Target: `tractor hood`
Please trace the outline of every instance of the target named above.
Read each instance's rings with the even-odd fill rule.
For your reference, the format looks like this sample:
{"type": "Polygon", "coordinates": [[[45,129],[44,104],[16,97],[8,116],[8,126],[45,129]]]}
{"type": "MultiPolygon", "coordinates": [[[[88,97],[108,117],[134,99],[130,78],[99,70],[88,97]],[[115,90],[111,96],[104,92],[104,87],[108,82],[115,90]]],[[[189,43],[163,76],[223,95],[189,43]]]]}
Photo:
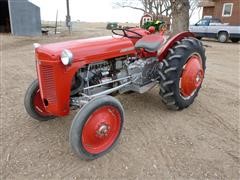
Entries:
{"type": "Polygon", "coordinates": [[[73,62],[85,60],[91,61],[98,60],[102,60],[125,55],[130,54],[134,54],[135,52],[134,45],[132,41],[130,39],[123,37],[103,36],[105,37],[92,38],[88,39],[84,39],[69,41],[64,42],[41,45],[35,50],[36,52],[36,56],[39,60],[46,61],[54,61],[60,60],[60,57],[63,50],[66,49],[71,51],[73,55],[73,62]]]}

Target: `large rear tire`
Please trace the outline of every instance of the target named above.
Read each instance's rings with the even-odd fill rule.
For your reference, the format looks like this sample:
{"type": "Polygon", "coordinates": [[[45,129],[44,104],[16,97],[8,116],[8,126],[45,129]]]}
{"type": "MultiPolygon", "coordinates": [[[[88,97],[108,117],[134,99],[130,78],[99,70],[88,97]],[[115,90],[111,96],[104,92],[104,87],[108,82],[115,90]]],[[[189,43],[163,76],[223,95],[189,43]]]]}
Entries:
{"type": "Polygon", "coordinates": [[[124,117],[124,113],[123,108],[118,100],[110,96],[101,96],[103,97],[98,97],[90,101],[90,102],[83,106],[81,110],[75,116],[71,126],[69,137],[72,148],[77,155],[81,158],[87,160],[92,160],[104,155],[113,149],[117,142],[119,138],[123,125],[124,117]]]}
{"type": "Polygon", "coordinates": [[[53,116],[45,110],[44,104],[41,98],[39,86],[38,80],[36,79],[31,83],[26,92],[24,100],[24,105],[27,112],[31,117],[39,121],[47,121],[52,119],[56,117],[54,116],[53,116]]]}
{"type": "Polygon", "coordinates": [[[194,38],[186,38],[182,40],[177,42],[176,45],[169,49],[169,53],[163,61],[162,67],[160,69],[161,80],[160,81],[160,95],[164,104],[171,109],[178,110],[183,109],[187,107],[192,104],[196,96],[197,96],[203,80],[205,71],[205,60],[206,62],[205,50],[202,45],[200,41],[194,38]]]}

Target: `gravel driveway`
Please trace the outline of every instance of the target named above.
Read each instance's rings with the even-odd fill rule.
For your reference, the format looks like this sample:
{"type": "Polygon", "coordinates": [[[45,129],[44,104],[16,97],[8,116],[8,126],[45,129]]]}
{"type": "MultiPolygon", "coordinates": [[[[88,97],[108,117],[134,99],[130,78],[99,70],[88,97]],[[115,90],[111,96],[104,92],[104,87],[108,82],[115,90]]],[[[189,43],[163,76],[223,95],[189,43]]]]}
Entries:
{"type": "Polygon", "coordinates": [[[57,36],[26,38],[1,35],[1,57],[1,137],[1,179],[125,179],[234,179],[239,179],[240,159],[239,146],[240,142],[239,131],[239,84],[240,44],[223,44],[212,41],[205,41],[207,56],[207,69],[203,86],[194,104],[187,109],[177,112],[168,110],[160,100],[157,87],[142,95],[137,94],[117,95],[125,109],[125,125],[119,143],[109,154],[96,160],[88,162],[81,160],[72,153],[68,140],[68,135],[71,122],[76,112],[72,111],[69,116],[46,122],[39,122],[29,117],[23,106],[23,99],[27,87],[36,77],[34,55],[32,43],[37,42],[44,43],[62,41],[82,37],[95,36],[108,33],[97,30],[99,32],[89,31],[90,34],[74,34],[70,36],[57,36]]]}

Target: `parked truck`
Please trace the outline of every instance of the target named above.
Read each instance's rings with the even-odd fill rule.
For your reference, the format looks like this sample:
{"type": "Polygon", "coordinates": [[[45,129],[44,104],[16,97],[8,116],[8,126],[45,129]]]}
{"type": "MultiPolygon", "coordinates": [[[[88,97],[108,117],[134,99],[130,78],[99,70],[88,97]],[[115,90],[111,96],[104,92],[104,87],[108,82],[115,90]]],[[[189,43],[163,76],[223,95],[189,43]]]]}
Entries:
{"type": "Polygon", "coordinates": [[[240,40],[240,26],[231,26],[227,23],[222,23],[220,19],[214,18],[206,18],[202,19],[195,24],[190,26],[189,29],[192,33],[194,33],[197,38],[200,39],[203,37],[213,38],[218,39],[218,41],[223,43],[228,41],[229,40],[230,40],[235,43],[239,42],[240,40]]]}

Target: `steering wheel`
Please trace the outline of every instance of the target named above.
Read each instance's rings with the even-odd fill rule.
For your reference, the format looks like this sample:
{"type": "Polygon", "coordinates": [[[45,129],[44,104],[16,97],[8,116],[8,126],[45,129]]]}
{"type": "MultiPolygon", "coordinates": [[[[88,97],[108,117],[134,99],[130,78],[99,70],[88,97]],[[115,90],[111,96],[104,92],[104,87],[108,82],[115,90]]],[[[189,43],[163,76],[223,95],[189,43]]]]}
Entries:
{"type": "Polygon", "coordinates": [[[130,38],[134,38],[138,39],[143,37],[144,36],[134,31],[128,29],[122,28],[114,28],[116,29],[112,29],[112,33],[119,36],[130,38]],[[123,34],[115,32],[117,31],[122,31],[123,33],[123,34]],[[130,35],[127,33],[131,33],[136,35],[130,35]]]}

